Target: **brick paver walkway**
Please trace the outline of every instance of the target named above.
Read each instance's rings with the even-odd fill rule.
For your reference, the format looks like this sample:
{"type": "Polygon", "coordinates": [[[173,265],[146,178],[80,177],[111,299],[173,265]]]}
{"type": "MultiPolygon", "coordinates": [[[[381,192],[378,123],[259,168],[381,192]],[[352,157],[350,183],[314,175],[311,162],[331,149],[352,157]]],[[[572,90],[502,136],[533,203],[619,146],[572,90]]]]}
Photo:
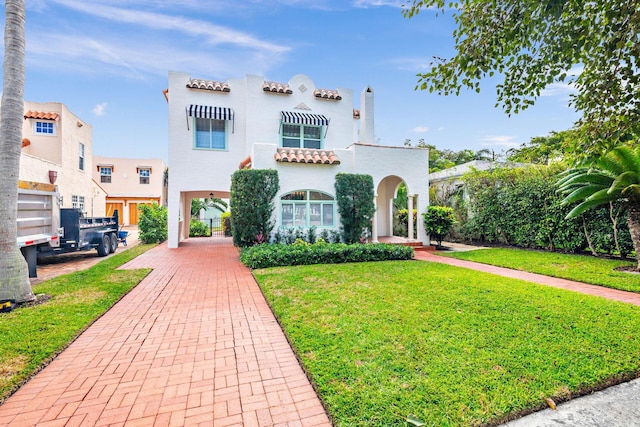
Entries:
{"type": "Polygon", "coordinates": [[[596,296],[640,306],[640,294],[631,292],[624,291],[557,278],[495,266],[464,260],[440,256],[431,252],[423,251],[416,251],[415,258],[421,260],[441,263],[450,265],[494,274],[559,288],[596,296]]]}
{"type": "Polygon", "coordinates": [[[173,251],[162,245],[127,263],[126,268],[153,267],[153,271],[134,289],[86,331],[48,366],[0,406],[0,426],[75,426],[79,425],[142,426],[331,426],[329,419],[248,269],[239,264],[237,251],[227,239],[193,239],[173,251]]]}

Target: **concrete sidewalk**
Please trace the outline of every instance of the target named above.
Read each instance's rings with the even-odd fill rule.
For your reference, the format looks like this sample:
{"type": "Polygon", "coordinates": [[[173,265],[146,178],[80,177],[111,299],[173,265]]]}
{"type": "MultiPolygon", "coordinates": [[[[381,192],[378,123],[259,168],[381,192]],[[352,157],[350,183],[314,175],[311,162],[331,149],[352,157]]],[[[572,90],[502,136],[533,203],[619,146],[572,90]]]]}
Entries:
{"type": "Polygon", "coordinates": [[[239,263],[238,253],[228,238],[202,238],[183,243],[179,249],[168,250],[165,243],[147,252],[124,266],[129,269],[149,267],[154,269],[142,282],[88,329],[50,364],[0,406],[0,426],[103,426],[182,426],[186,425],[221,426],[331,426],[330,421],[249,270],[239,263]]]}

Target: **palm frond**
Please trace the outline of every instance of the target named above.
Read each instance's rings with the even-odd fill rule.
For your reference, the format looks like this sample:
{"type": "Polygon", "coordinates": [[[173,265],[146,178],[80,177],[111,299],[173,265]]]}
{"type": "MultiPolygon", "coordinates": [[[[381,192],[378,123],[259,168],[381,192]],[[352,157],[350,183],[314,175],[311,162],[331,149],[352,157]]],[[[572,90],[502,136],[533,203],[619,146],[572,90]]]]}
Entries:
{"type": "Polygon", "coordinates": [[[576,189],[564,198],[561,203],[563,205],[567,205],[575,202],[581,200],[585,200],[594,194],[604,189],[608,189],[608,187],[604,187],[600,185],[582,185],[576,189]]]}

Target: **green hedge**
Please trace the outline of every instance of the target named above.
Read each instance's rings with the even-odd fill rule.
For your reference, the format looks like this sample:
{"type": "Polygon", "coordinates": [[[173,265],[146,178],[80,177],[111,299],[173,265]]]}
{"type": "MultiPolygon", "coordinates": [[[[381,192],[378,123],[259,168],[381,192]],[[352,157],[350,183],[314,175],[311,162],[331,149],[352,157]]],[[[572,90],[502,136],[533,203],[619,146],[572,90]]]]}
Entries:
{"type": "Polygon", "coordinates": [[[580,251],[591,248],[596,252],[628,255],[633,248],[627,225],[627,213],[621,204],[608,205],[588,211],[581,217],[566,221],[565,217],[574,206],[561,206],[563,196],[556,193],[558,176],[564,170],[563,166],[532,166],[521,168],[499,168],[492,171],[478,171],[465,175],[465,203],[457,206],[456,211],[458,222],[455,227],[455,237],[464,240],[499,243],[528,248],[540,248],[549,250],[580,251]],[[614,236],[614,229],[611,217],[616,218],[617,245],[614,236]]]}
{"type": "Polygon", "coordinates": [[[167,208],[159,205],[155,202],[151,205],[143,204],[139,205],[139,211],[140,213],[138,222],[139,234],[139,239],[144,243],[159,243],[167,240],[168,234],[168,219],[167,208]]]}
{"type": "Polygon", "coordinates": [[[338,173],[335,178],[335,186],[337,203],[342,229],[343,241],[347,243],[356,243],[369,237],[370,230],[370,223],[375,213],[374,198],[374,186],[372,176],[364,174],[356,174],[338,173]]]}
{"type": "Polygon", "coordinates": [[[199,220],[191,219],[190,224],[189,237],[206,237],[210,236],[210,228],[208,224],[199,220]]]}
{"type": "Polygon", "coordinates": [[[269,241],[271,232],[274,226],[272,215],[274,208],[274,199],[280,186],[277,171],[273,170],[266,170],[252,169],[250,170],[238,170],[232,176],[230,196],[231,229],[234,245],[241,247],[251,246],[257,243],[269,241]]]}
{"type": "Polygon", "coordinates": [[[240,256],[241,262],[251,269],[284,266],[318,264],[330,264],[352,262],[359,262],[393,260],[408,260],[413,258],[414,252],[413,248],[401,245],[383,244],[339,244],[318,243],[313,245],[296,243],[291,245],[277,244],[265,244],[243,249],[240,256]]]}

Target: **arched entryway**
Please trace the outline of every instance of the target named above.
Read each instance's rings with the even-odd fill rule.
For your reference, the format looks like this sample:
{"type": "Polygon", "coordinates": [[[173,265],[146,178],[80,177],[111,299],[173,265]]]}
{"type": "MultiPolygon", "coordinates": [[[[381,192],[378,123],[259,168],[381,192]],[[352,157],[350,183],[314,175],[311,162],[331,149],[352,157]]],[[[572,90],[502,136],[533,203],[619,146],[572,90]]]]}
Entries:
{"type": "MultiPolygon", "coordinates": [[[[398,195],[398,190],[401,184],[405,185],[407,189],[407,204],[409,212],[412,212],[415,207],[415,203],[418,195],[413,194],[408,184],[400,177],[392,175],[388,176],[381,180],[377,187],[374,199],[376,210],[372,226],[372,241],[378,242],[380,237],[394,237],[393,226],[393,201],[398,195]]],[[[414,235],[413,219],[413,215],[408,215],[408,236],[401,236],[410,241],[414,241],[418,237],[414,235]]]]}

